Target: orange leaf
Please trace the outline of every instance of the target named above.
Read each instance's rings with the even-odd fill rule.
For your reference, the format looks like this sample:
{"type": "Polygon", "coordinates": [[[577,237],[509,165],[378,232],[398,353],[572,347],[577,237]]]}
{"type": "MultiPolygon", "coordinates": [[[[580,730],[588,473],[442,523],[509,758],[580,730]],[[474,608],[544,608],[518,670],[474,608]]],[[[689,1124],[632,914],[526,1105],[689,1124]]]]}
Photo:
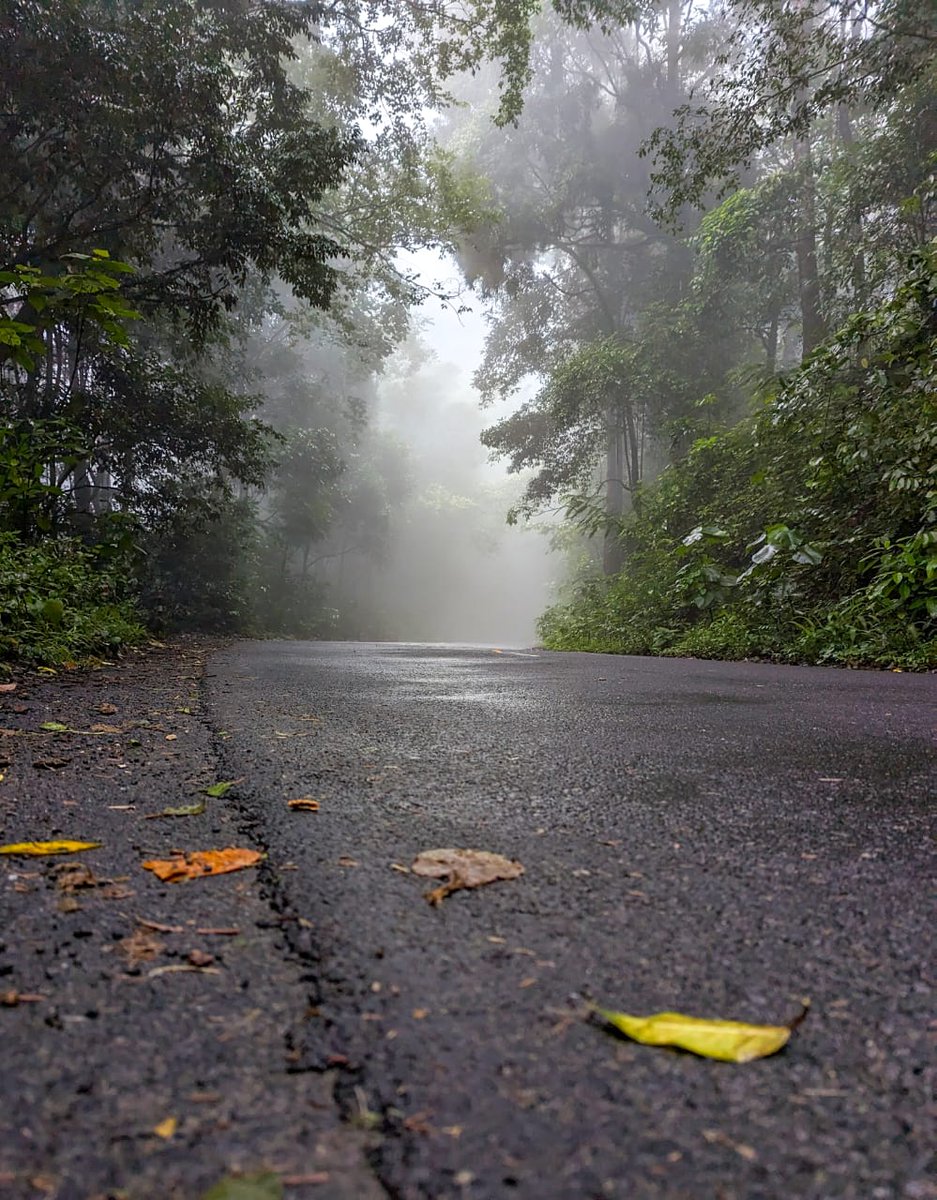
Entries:
{"type": "Polygon", "coordinates": [[[230,847],[222,850],[197,851],[177,855],[168,860],[149,860],[142,863],[143,868],[152,871],[163,882],[175,882],[235,871],[256,865],[264,856],[257,851],[230,847]]]}
{"type": "Polygon", "coordinates": [[[317,812],[320,807],[319,801],[310,797],[301,797],[288,801],[288,807],[293,810],[317,812]]]}

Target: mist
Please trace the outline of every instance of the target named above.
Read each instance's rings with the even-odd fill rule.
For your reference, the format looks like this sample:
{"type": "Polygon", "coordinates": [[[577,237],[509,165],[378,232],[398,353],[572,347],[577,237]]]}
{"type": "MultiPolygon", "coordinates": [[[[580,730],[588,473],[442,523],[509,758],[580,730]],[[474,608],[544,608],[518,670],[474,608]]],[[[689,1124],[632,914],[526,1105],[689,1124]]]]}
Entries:
{"type": "Polygon", "coordinates": [[[0,222],[5,253],[0,311],[0,549],[15,587],[9,651],[70,659],[66,614],[81,653],[177,629],[298,638],[474,641],[565,649],[849,663],[930,662],[937,608],[933,562],[931,325],[935,251],[933,5],[911,0],[839,8],[733,0],[717,3],[610,3],[396,8],[379,4],[245,6],[178,0],[180,36],[168,41],[157,3],[39,2],[15,6],[1,77],[9,121],[3,131],[10,179],[0,222]],[[83,45],[62,73],[61,46],[83,45]]]}

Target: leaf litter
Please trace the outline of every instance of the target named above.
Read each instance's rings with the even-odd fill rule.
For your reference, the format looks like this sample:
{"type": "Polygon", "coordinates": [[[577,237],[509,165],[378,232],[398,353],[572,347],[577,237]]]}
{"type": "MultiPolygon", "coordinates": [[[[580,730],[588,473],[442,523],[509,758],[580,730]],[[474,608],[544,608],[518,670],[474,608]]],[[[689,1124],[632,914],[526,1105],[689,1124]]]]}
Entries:
{"type": "Polygon", "coordinates": [[[774,1026],[753,1024],[717,1019],[698,1018],[675,1012],[664,1012],[642,1017],[599,1008],[592,1009],[593,1014],[611,1028],[631,1039],[644,1045],[682,1049],[698,1056],[729,1062],[744,1063],[773,1055],[786,1045],[792,1033],[804,1020],[809,1009],[809,1001],[805,999],[800,1013],[787,1024],[774,1026]]]}
{"type": "Polygon", "coordinates": [[[207,796],[214,798],[221,798],[233,787],[237,784],[243,782],[243,777],[235,780],[221,781],[202,789],[203,793],[207,796]]]}
{"type": "Polygon", "coordinates": [[[158,812],[144,815],[143,819],[152,819],[195,816],[200,815],[205,812],[206,806],[204,801],[200,801],[190,805],[172,807],[168,807],[158,812]]]}
{"type": "Polygon", "coordinates": [[[103,844],[99,842],[59,840],[42,842],[33,841],[0,845],[0,854],[26,856],[46,856],[75,853],[98,848],[103,844]]]}
{"type": "Polygon", "coordinates": [[[320,809],[320,804],[318,800],[308,796],[289,800],[287,803],[289,809],[296,811],[318,812],[320,809]]]}
{"type": "Polygon", "coordinates": [[[201,1200],[284,1200],[283,1184],[279,1177],[272,1173],[266,1172],[262,1174],[238,1177],[229,1176],[221,1180],[202,1195],[201,1200]]]}
{"type": "Polygon", "coordinates": [[[524,867],[520,862],[489,851],[445,848],[422,851],[411,864],[411,872],[416,875],[444,880],[441,885],[424,894],[426,900],[433,906],[437,906],[448,896],[459,890],[472,889],[499,881],[515,879],[524,874],[524,867]]]}
{"type": "Polygon", "coordinates": [[[166,860],[155,859],[144,861],[141,867],[152,872],[163,882],[177,882],[226,873],[255,866],[264,857],[259,851],[230,847],[220,850],[181,852],[166,860]]]}

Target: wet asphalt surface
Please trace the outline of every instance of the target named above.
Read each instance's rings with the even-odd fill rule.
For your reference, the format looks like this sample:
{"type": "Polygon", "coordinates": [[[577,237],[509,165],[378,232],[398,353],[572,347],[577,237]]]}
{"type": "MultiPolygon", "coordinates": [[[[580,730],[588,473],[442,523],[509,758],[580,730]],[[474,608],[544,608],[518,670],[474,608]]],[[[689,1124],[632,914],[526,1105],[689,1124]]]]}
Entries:
{"type": "Polygon", "coordinates": [[[222,649],[209,663],[204,699],[223,777],[245,776],[229,803],[241,835],[270,855],[258,877],[265,902],[280,915],[287,951],[308,968],[309,1018],[291,1035],[292,1069],[310,1080],[331,1069],[342,1119],[373,1132],[369,1163],[381,1187],[396,1200],[590,1200],[643,1197],[763,1200],[784,1197],[927,1200],[937,1195],[933,1179],[934,1027],[932,865],[937,681],[929,676],[433,646],[257,643],[222,649]],[[740,1067],[619,1041],[574,1017],[582,996],[637,1014],[668,1010],[770,1023],[787,1020],[809,995],[811,1013],[782,1055],[740,1067]],[[448,846],[494,850],[524,862],[524,878],[452,896],[435,910],[421,898],[427,883],[403,871],[421,849],[448,846]],[[303,794],[320,799],[319,813],[290,812],[285,802],[303,794]]]}
{"type": "Polygon", "coordinates": [[[191,641],[52,679],[21,673],[15,693],[0,694],[0,842],[68,836],[103,842],[74,859],[0,859],[0,1200],[196,1200],[222,1176],[264,1170],[279,1176],[286,1200],[647,1200],[933,1199],[934,1055],[932,870],[937,678],[928,676],[453,647],[271,642],[216,645],[191,641]],[[579,1019],[583,997],[637,1014],[669,1009],[773,1024],[792,1018],[808,995],[812,1011],[780,1056],[739,1067],[621,1041],[579,1019]],[[406,870],[419,850],[449,846],[495,850],[525,863],[523,878],[453,895],[435,909],[422,898],[429,884],[406,870]],[[233,844],[266,852],[259,867],[210,880],[164,885],[140,867],[148,857],[233,844]],[[202,799],[204,813],[150,820],[151,813],[202,799]],[[316,797],[319,812],[290,811],[289,798],[316,797]],[[224,797],[204,797],[203,787],[238,780],[224,797]]]}

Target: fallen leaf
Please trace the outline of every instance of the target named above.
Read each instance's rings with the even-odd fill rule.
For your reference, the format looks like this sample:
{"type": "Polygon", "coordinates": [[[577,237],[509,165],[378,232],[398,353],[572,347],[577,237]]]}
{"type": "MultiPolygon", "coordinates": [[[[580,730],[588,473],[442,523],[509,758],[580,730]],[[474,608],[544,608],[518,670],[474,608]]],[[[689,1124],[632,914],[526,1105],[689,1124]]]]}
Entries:
{"type": "Polygon", "coordinates": [[[194,804],[176,807],[169,807],[157,813],[145,814],[144,819],[154,819],[174,817],[185,817],[199,815],[205,812],[206,807],[204,801],[200,801],[194,804]]]}
{"type": "Polygon", "coordinates": [[[59,864],[55,871],[56,885],[63,892],[71,892],[81,889],[99,887],[114,881],[106,880],[98,879],[89,867],[81,863],[59,864]]]}
{"type": "Polygon", "coordinates": [[[169,734],[165,736],[165,741],[173,741],[177,740],[177,734],[169,734]]]}
{"type": "Polygon", "coordinates": [[[351,857],[346,855],[344,855],[339,858],[338,863],[339,866],[349,868],[356,867],[360,865],[358,861],[351,857]]]}
{"type": "Polygon", "coordinates": [[[0,846],[0,854],[30,856],[44,856],[61,854],[76,853],[101,847],[101,842],[86,842],[62,840],[62,841],[13,843],[0,846]]]}
{"type": "Polygon", "coordinates": [[[288,801],[288,807],[292,810],[315,812],[319,812],[320,806],[319,801],[310,797],[301,797],[288,801]]]}
{"type": "Polygon", "coordinates": [[[178,1127],[178,1120],[175,1116],[170,1116],[155,1126],[152,1131],[159,1138],[167,1140],[173,1137],[178,1127]]]}
{"type": "Polygon", "coordinates": [[[17,688],[17,683],[13,682],[0,684],[0,694],[6,694],[14,692],[17,688]]]}
{"type": "Polygon", "coordinates": [[[193,949],[188,956],[188,962],[193,966],[200,968],[208,967],[213,964],[215,960],[214,955],[198,949],[193,949]]]}
{"type": "Polygon", "coordinates": [[[219,798],[225,795],[233,786],[242,781],[242,779],[218,782],[210,786],[203,789],[204,794],[210,797],[219,798]]]}
{"type": "Polygon", "coordinates": [[[468,849],[436,849],[421,852],[411,865],[412,872],[421,876],[446,880],[441,886],[425,894],[425,898],[433,905],[438,905],[447,896],[458,890],[475,888],[497,881],[517,878],[524,873],[524,866],[519,862],[491,852],[468,849]]]}
{"type": "Polygon", "coordinates": [[[109,703],[103,703],[97,706],[97,711],[103,715],[114,715],[119,711],[116,705],[109,703]]]}
{"type": "Polygon", "coordinates": [[[41,724],[40,728],[44,731],[51,732],[70,732],[69,727],[66,725],[59,722],[49,721],[41,724]]]}
{"type": "Polygon", "coordinates": [[[221,974],[219,969],[212,967],[200,967],[190,964],[175,964],[156,968],[146,973],[146,978],[150,979],[169,974],[184,973],[214,974],[215,975],[221,974]]]}
{"type": "Polygon", "coordinates": [[[142,863],[143,868],[151,871],[164,882],[175,882],[230,872],[254,866],[262,859],[263,855],[257,851],[230,847],[225,849],[181,853],[168,860],[149,860],[142,863]]]}
{"type": "Polygon", "coordinates": [[[646,1045],[676,1047],[697,1055],[724,1061],[742,1063],[773,1055],[785,1046],[794,1028],[802,1022],[810,1004],[805,1000],[802,1012],[788,1024],[779,1026],[756,1025],[716,1019],[695,1018],[678,1013],[667,1012],[641,1017],[600,1009],[594,1010],[606,1023],[633,1040],[646,1045]]]}
{"type": "Polygon", "coordinates": [[[7,1007],[14,1007],[22,1003],[35,1003],[40,1002],[44,999],[43,995],[36,993],[22,993],[15,990],[9,990],[5,992],[0,992],[0,1006],[7,1007]]]}
{"type": "Polygon", "coordinates": [[[758,1156],[754,1148],[746,1144],[735,1141],[722,1131],[708,1129],[703,1131],[703,1138],[709,1143],[723,1146],[734,1151],[747,1161],[756,1161],[758,1156]]]}
{"type": "Polygon", "coordinates": [[[118,727],[106,724],[92,724],[90,728],[89,732],[97,734],[119,734],[123,731],[118,727]]]}
{"type": "Polygon", "coordinates": [[[404,1119],[403,1124],[404,1129],[411,1132],[427,1135],[432,1132],[432,1127],[429,1120],[430,1114],[425,1111],[420,1111],[409,1116],[404,1119]]]}
{"type": "Polygon", "coordinates": [[[429,1014],[430,1010],[423,1008],[417,1008],[412,1011],[412,1018],[415,1020],[424,1020],[429,1014]]]}
{"type": "Polygon", "coordinates": [[[126,957],[129,966],[136,966],[141,963],[150,961],[161,954],[165,948],[165,944],[158,939],[151,931],[142,928],[136,930],[129,936],[120,940],[118,944],[119,951],[126,957]]]}
{"type": "Polygon", "coordinates": [[[277,1175],[265,1172],[261,1174],[237,1177],[225,1177],[202,1195],[201,1200],[283,1200],[283,1188],[281,1180],[277,1175]]]}
{"type": "Polygon", "coordinates": [[[176,934],[184,932],[184,926],[172,925],[136,917],[137,924],[146,929],[162,933],[176,934]]]}

